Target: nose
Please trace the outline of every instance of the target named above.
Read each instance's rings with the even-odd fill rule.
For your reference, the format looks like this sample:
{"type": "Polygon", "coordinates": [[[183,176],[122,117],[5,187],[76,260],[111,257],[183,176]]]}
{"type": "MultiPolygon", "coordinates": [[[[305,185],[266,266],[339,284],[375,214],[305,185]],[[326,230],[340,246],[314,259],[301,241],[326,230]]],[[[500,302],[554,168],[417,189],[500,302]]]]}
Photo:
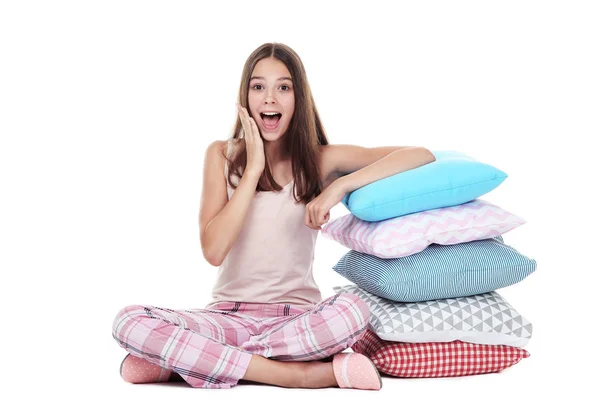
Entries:
{"type": "Polygon", "coordinates": [[[275,96],[273,93],[273,89],[266,91],[266,96],[264,100],[265,104],[270,104],[275,103],[275,96]]]}

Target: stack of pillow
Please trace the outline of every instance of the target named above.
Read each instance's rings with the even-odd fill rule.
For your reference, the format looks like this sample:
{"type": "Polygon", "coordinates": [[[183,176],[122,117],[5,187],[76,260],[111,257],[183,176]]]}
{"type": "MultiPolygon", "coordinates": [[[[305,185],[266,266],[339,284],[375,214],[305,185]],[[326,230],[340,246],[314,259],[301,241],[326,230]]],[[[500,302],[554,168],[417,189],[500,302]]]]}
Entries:
{"type": "Polygon", "coordinates": [[[324,225],[322,235],[352,249],[339,260],[334,270],[354,284],[334,287],[335,293],[354,293],[368,304],[371,313],[367,334],[351,348],[371,358],[381,372],[398,377],[444,377],[499,372],[530,356],[524,348],[532,335],[532,325],[495,290],[520,282],[535,270],[536,262],[504,243],[501,235],[525,223],[523,219],[479,197],[498,187],[508,175],[494,167],[454,151],[434,151],[435,162],[372,183],[346,195],[342,202],[351,213],[324,225]]]}

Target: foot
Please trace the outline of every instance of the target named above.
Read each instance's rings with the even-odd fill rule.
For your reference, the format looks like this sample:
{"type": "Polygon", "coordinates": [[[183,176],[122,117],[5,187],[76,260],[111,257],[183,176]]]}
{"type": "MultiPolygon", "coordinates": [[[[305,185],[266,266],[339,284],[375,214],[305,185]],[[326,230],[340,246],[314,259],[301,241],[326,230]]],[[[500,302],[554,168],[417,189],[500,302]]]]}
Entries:
{"type": "Polygon", "coordinates": [[[363,354],[355,353],[339,353],[334,356],[333,363],[333,367],[334,375],[340,388],[346,388],[372,390],[380,390],[382,386],[382,381],[379,372],[371,360],[363,354]]]}
{"type": "Polygon", "coordinates": [[[167,382],[173,372],[171,371],[160,367],[147,361],[144,359],[136,357],[130,354],[128,354],[122,362],[120,370],[121,376],[126,382],[133,383],[146,383],[167,382]]]}

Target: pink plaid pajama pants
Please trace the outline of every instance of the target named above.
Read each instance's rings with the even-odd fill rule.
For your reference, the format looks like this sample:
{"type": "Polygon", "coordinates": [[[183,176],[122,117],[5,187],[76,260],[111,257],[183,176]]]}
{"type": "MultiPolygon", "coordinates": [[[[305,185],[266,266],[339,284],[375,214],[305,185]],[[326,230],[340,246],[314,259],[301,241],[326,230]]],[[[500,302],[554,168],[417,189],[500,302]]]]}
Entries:
{"type": "Polygon", "coordinates": [[[344,293],[335,295],[321,301],[310,310],[306,311],[289,304],[271,304],[232,302],[222,302],[205,309],[174,310],[144,305],[130,305],[120,310],[114,320],[112,330],[114,339],[132,355],[177,373],[190,385],[197,388],[232,388],[244,375],[253,354],[280,361],[304,361],[324,359],[341,352],[354,344],[365,334],[369,318],[369,308],[357,295],[344,293]]]}

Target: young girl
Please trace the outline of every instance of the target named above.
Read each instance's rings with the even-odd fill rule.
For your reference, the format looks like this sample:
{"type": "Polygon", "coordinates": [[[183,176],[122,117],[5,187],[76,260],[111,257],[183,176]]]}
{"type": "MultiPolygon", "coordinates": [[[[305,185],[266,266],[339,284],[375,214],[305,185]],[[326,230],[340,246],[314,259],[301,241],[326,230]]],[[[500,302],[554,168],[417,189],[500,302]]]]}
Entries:
{"type": "Polygon", "coordinates": [[[238,119],[229,141],[215,141],[208,147],[205,156],[200,214],[200,235],[203,254],[209,264],[220,267],[210,303],[203,309],[174,310],[133,304],[120,310],[113,323],[113,337],[129,354],[121,363],[121,375],[128,383],[157,382],[182,379],[195,388],[231,388],[241,379],[286,387],[320,388],[339,387],[380,390],[382,382],[376,368],[365,355],[343,351],[358,341],[366,331],[369,318],[369,307],[355,295],[341,293],[323,300],[312,274],[315,241],[321,226],[329,220],[331,208],[340,202],[345,194],[372,182],[435,161],[431,152],[421,147],[391,147],[365,148],[357,146],[329,144],[313,99],[302,62],[295,52],[284,44],[268,43],[256,49],[245,62],[238,98],[238,119]]]}

